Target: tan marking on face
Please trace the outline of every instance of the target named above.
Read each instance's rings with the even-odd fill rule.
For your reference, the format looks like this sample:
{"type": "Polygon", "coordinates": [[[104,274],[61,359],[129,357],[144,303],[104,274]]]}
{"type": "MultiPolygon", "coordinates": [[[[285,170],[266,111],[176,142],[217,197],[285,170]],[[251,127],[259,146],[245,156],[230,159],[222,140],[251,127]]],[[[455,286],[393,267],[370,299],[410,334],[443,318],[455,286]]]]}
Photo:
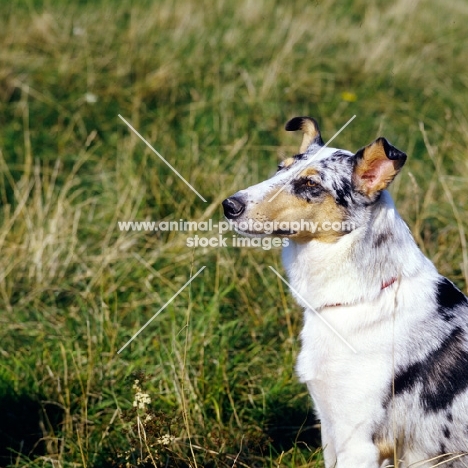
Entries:
{"type": "Polygon", "coordinates": [[[300,173],[299,177],[310,177],[318,174],[318,172],[316,169],[312,168],[308,168],[306,169],[300,173]]]}
{"type": "Polygon", "coordinates": [[[291,166],[295,161],[295,159],[293,158],[288,158],[282,162],[283,167],[285,168],[291,166]]]}
{"type": "Polygon", "coordinates": [[[316,203],[309,203],[305,200],[284,191],[277,195],[272,202],[267,202],[277,193],[277,189],[275,189],[266,194],[263,201],[248,208],[248,210],[245,214],[246,218],[262,222],[275,222],[279,223],[284,222],[290,223],[295,222],[301,223],[301,219],[305,223],[309,223],[310,228],[313,222],[317,227],[315,233],[309,230],[299,231],[295,234],[284,236],[301,243],[305,243],[313,239],[332,243],[346,233],[342,231],[336,231],[332,229],[324,230],[323,223],[333,223],[337,222],[342,223],[345,219],[343,209],[337,205],[334,199],[331,195],[327,194],[319,199],[316,203]]]}

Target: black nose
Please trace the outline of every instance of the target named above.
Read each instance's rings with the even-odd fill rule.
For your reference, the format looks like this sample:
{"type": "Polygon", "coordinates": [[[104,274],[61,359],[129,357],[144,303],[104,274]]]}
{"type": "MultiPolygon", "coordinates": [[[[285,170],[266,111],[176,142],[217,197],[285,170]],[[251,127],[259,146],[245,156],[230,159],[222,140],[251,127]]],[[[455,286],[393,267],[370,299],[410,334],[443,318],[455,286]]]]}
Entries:
{"type": "Polygon", "coordinates": [[[243,201],[239,198],[233,197],[225,199],[222,203],[223,207],[225,216],[229,219],[233,219],[238,217],[242,214],[245,209],[245,205],[243,201]]]}

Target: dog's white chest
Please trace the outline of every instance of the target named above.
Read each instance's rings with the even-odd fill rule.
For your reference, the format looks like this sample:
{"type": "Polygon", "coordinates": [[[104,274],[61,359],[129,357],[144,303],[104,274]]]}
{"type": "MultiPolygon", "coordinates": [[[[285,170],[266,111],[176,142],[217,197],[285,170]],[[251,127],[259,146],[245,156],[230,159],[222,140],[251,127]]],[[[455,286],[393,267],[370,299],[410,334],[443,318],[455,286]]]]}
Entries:
{"type": "Polygon", "coordinates": [[[351,343],[355,341],[355,336],[349,336],[348,330],[344,327],[340,327],[334,319],[332,324],[317,313],[310,310],[306,310],[304,316],[304,325],[301,334],[301,351],[298,358],[296,369],[300,380],[304,382],[309,381],[319,382],[330,381],[332,374],[342,375],[343,369],[348,369],[353,366],[356,360],[355,346],[351,343]]]}
{"type": "Polygon", "coordinates": [[[346,389],[363,387],[369,387],[369,379],[374,381],[373,387],[378,388],[386,384],[390,373],[389,367],[392,362],[393,343],[387,329],[392,326],[387,319],[374,320],[363,320],[362,317],[368,317],[376,314],[375,307],[382,307],[382,300],[377,300],[369,304],[344,307],[333,307],[319,313],[306,309],[304,316],[304,326],[300,336],[301,340],[301,351],[298,357],[296,368],[297,373],[301,381],[307,382],[315,388],[314,393],[320,389],[329,394],[332,386],[341,386],[346,389]]]}

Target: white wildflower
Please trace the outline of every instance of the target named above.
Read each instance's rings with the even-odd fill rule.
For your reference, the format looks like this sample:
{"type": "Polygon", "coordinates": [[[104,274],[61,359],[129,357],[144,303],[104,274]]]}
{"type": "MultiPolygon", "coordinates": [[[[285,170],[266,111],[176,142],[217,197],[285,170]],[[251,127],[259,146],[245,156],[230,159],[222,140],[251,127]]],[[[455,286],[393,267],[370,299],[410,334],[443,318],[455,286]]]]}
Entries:
{"type": "Polygon", "coordinates": [[[145,410],[147,405],[151,404],[151,399],[149,395],[149,394],[141,392],[142,391],[136,391],[133,403],[133,407],[137,407],[142,410],[145,410]]]}
{"type": "Polygon", "coordinates": [[[157,443],[161,445],[167,446],[168,445],[174,440],[174,437],[169,434],[164,434],[163,436],[158,439],[157,438],[157,443]]]}
{"type": "Polygon", "coordinates": [[[97,102],[98,100],[98,96],[90,92],[86,92],[88,93],[85,93],[85,101],[90,104],[93,104],[97,102]]]}

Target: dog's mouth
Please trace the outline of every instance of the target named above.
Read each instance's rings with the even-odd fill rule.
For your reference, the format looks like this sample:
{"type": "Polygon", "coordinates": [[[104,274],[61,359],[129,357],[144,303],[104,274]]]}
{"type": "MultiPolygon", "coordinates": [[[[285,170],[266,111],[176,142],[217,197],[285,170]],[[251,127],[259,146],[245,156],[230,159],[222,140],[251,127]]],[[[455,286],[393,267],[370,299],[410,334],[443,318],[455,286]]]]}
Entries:
{"type": "Polygon", "coordinates": [[[296,235],[297,233],[297,231],[291,230],[284,230],[280,229],[275,231],[271,234],[278,236],[289,236],[296,235]]]}
{"type": "Polygon", "coordinates": [[[260,231],[246,230],[242,229],[235,225],[234,224],[234,228],[237,233],[248,236],[257,237],[271,236],[274,237],[287,237],[292,236],[297,234],[297,231],[291,230],[286,230],[280,229],[269,231],[260,231]]]}

